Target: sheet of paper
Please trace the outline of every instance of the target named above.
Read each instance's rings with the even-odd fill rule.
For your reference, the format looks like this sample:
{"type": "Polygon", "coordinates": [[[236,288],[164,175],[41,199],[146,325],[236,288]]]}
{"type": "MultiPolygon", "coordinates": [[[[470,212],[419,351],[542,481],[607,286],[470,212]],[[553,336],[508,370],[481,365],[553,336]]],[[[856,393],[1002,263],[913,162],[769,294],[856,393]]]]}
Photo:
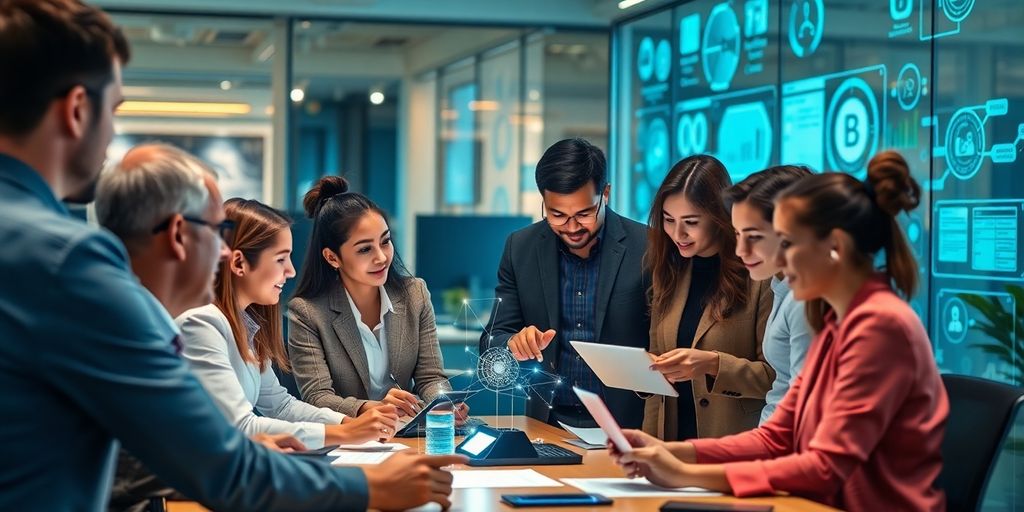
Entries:
{"type": "Polygon", "coordinates": [[[572,445],[585,450],[598,450],[605,449],[607,445],[601,445],[589,444],[579,439],[564,439],[563,441],[568,444],[572,445]]]}
{"type": "Polygon", "coordinates": [[[559,425],[565,430],[574,435],[588,445],[598,445],[602,447],[606,445],[608,438],[601,428],[597,427],[573,427],[559,421],[559,425]]]}
{"type": "Polygon", "coordinates": [[[605,385],[611,387],[655,394],[677,397],[678,393],[672,384],[659,372],[650,368],[653,356],[641,348],[575,341],[570,341],[571,344],[605,385]]]}
{"type": "Polygon", "coordinates": [[[722,496],[720,493],[697,487],[689,487],[672,489],[660,487],[651,483],[645,478],[630,479],[626,478],[563,478],[561,481],[584,492],[600,494],[610,498],[651,497],[707,497],[722,496]]]}
{"type": "Polygon", "coordinates": [[[328,455],[337,457],[331,461],[331,466],[362,465],[366,465],[379,464],[395,453],[397,453],[392,451],[382,452],[335,451],[328,455]]]}
{"type": "Polygon", "coordinates": [[[355,444],[341,444],[334,450],[327,455],[332,456],[338,455],[338,452],[352,451],[373,452],[385,452],[402,450],[407,448],[406,445],[398,443],[382,443],[378,441],[371,440],[363,443],[355,444]]]}
{"type": "Polygon", "coordinates": [[[465,488],[502,488],[525,487],[560,487],[564,485],[531,469],[524,469],[520,470],[452,470],[453,480],[452,489],[465,488]]]}

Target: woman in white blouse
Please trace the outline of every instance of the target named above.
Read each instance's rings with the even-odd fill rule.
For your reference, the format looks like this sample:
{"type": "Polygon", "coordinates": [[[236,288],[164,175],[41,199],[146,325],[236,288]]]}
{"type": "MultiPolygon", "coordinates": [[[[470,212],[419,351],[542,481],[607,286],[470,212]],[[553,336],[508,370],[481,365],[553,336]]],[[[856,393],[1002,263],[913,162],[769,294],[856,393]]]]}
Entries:
{"type": "Polygon", "coordinates": [[[287,370],[289,365],[282,337],[282,324],[279,303],[283,284],[296,273],[290,259],[292,241],[288,219],[272,208],[253,200],[231,199],[225,203],[226,217],[236,225],[225,241],[232,249],[230,258],[222,262],[214,284],[215,295],[213,304],[187,311],[176,320],[182,332],[183,355],[225,416],[245,434],[292,434],[309,448],[342,443],[356,443],[393,436],[398,416],[394,406],[381,407],[353,419],[327,408],[319,408],[296,399],[280,384],[271,366],[272,362],[287,370]]]}

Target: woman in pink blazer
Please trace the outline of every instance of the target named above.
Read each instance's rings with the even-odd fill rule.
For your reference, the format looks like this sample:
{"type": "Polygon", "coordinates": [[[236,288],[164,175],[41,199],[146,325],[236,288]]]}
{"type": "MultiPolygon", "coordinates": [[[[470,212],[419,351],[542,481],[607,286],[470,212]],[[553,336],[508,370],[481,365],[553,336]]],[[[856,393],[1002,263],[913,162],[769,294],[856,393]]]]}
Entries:
{"type": "Polygon", "coordinates": [[[942,464],[940,449],[949,407],[924,326],[894,288],[907,298],[916,288],[917,266],[894,216],[918,206],[920,189],[903,158],[894,152],[883,152],[870,160],[866,184],[846,174],[828,173],[806,177],[780,194],[772,223],[782,239],[778,260],[789,280],[795,299],[807,301],[808,322],[817,333],[803,369],[769,421],[757,429],[724,438],[667,443],[638,431],[626,431],[634,450],[624,454],[610,448],[616,461],[629,473],[667,487],[698,486],[742,496],[790,493],[849,510],[945,510],[945,494],[934,486],[942,464]],[[884,249],[886,264],[881,273],[874,270],[874,255],[884,249]]]}

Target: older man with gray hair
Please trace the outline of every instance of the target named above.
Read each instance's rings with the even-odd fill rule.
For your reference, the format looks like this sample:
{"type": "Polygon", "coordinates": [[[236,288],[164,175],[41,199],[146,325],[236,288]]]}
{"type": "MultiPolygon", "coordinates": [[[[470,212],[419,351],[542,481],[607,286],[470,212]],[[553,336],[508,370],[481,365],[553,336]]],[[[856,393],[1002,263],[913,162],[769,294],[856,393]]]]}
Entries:
{"type": "Polygon", "coordinates": [[[96,211],[99,223],[120,238],[127,248],[133,271],[143,284],[165,307],[172,317],[176,317],[188,309],[209,304],[212,300],[212,280],[219,262],[229,254],[221,236],[232,226],[224,217],[221,195],[216,185],[214,172],[199,159],[173,146],[162,144],[145,144],[132,149],[111,169],[104,173],[97,188],[96,211]]]}

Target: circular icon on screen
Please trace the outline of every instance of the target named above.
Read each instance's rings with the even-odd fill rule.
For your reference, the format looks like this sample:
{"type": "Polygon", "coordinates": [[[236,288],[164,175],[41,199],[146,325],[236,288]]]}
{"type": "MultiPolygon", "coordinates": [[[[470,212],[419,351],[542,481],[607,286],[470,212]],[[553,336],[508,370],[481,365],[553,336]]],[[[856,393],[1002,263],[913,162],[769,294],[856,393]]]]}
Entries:
{"type": "Polygon", "coordinates": [[[655,49],[653,40],[649,37],[644,37],[641,41],[638,49],[637,60],[637,69],[639,77],[642,81],[648,81],[652,76],[654,69],[654,53],[655,49]]]}
{"type": "Polygon", "coordinates": [[[973,9],[976,0],[945,0],[940,2],[943,12],[948,19],[955,23],[961,23],[970,14],[973,9]]]}
{"type": "Polygon", "coordinates": [[[833,170],[845,172],[856,175],[864,174],[867,162],[876,151],[879,144],[879,113],[878,104],[873,92],[867,82],[857,76],[846,80],[838,87],[831,100],[826,118],[828,161],[833,170]]]}
{"type": "Polygon", "coordinates": [[[721,3],[714,8],[709,15],[705,28],[701,52],[702,56],[703,71],[712,91],[722,91],[728,89],[737,69],[740,60],[741,38],[738,19],[736,14],[729,3],[721,3]]]}
{"type": "Polygon", "coordinates": [[[822,0],[793,0],[790,11],[789,24],[789,40],[791,48],[796,56],[800,58],[806,57],[814,53],[820,44],[824,29],[824,6],[822,0]]]}
{"type": "Polygon", "coordinates": [[[669,135],[666,123],[662,118],[654,118],[650,123],[646,131],[646,137],[644,149],[644,158],[648,183],[657,190],[668,171],[669,159],[669,135]]]}
{"type": "Polygon", "coordinates": [[[946,301],[941,319],[942,323],[942,330],[945,334],[948,341],[953,344],[959,344],[964,341],[968,328],[968,323],[969,319],[966,304],[958,297],[954,297],[946,301]]]}
{"type": "Polygon", "coordinates": [[[656,49],[654,71],[657,80],[663,82],[668,80],[671,70],[671,46],[667,40],[662,39],[658,44],[656,49]]]}
{"type": "Polygon", "coordinates": [[[896,99],[902,110],[909,111],[916,107],[924,90],[925,80],[921,75],[919,68],[914,63],[907,63],[901,69],[898,75],[897,81],[890,94],[896,99]]]}
{"type": "Polygon", "coordinates": [[[954,113],[950,120],[946,131],[945,144],[945,159],[950,172],[959,179],[966,180],[974,176],[980,170],[983,160],[983,153],[985,146],[985,134],[982,122],[977,113],[970,109],[961,109],[954,113]]]}

